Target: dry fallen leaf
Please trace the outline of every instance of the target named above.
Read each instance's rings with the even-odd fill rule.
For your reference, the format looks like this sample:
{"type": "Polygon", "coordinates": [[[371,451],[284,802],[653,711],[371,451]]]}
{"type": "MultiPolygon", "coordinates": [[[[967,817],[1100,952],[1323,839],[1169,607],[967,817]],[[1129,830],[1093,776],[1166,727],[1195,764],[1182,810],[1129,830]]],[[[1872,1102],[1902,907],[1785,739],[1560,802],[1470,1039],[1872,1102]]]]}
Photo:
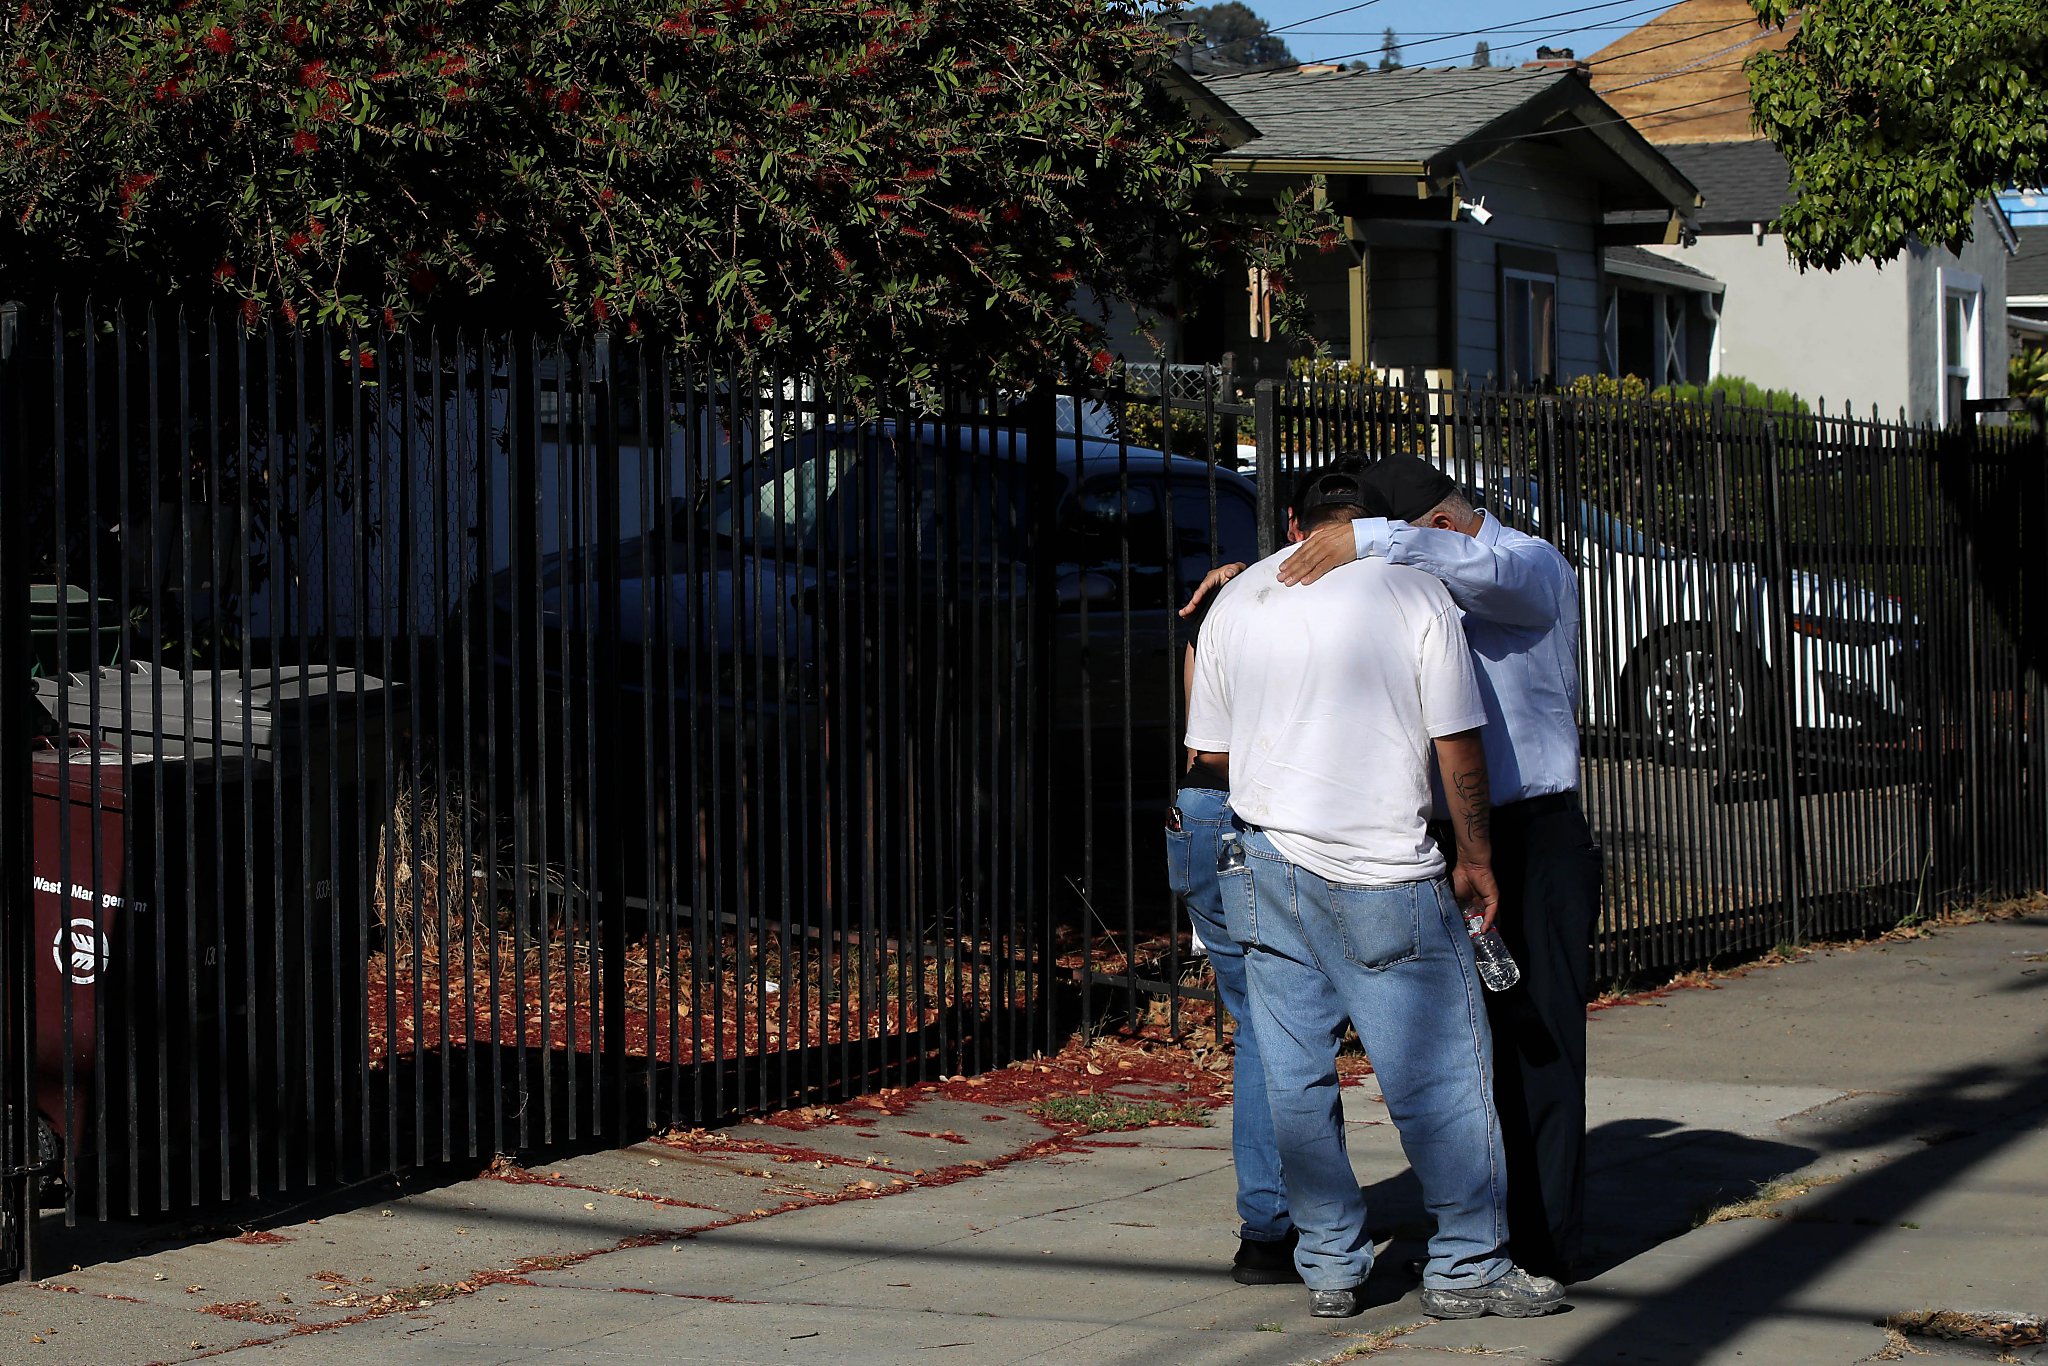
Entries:
{"type": "Polygon", "coordinates": [[[583,1208],[588,1211],[593,1211],[597,1208],[594,1202],[584,1202],[583,1208]]]}

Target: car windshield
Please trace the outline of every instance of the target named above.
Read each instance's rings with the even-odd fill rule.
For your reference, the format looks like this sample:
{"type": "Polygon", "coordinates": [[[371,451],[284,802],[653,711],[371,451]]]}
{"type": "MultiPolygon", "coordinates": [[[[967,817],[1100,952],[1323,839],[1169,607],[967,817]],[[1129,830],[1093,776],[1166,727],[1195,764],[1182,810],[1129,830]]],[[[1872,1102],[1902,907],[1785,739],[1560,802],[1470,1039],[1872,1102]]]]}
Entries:
{"type": "Polygon", "coordinates": [[[769,452],[712,488],[710,522],[713,532],[730,543],[806,557],[843,554],[850,559],[895,554],[901,537],[908,535],[924,557],[979,558],[1014,555],[1021,538],[1017,465],[971,452],[945,452],[918,441],[912,483],[901,479],[899,442],[893,433],[863,428],[808,433],[769,452]]]}

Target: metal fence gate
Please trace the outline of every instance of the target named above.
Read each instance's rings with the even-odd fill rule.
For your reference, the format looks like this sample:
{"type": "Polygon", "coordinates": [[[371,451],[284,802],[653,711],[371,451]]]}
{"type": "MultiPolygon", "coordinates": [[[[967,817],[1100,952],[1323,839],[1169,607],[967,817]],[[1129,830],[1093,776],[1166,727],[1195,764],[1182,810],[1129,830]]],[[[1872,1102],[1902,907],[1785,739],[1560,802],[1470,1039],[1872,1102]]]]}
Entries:
{"type": "Polygon", "coordinates": [[[1109,1017],[1218,1030],[1212,993],[1163,878],[1160,825],[1181,765],[1183,603],[1210,568],[1273,548],[1293,479],[1335,457],[1406,450],[1442,463],[1495,515],[1556,541],[1581,576],[1586,807],[1608,855],[1597,973],[1613,983],[1824,933],[1858,932],[2046,878],[2038,537],[2048,500],[2040,435],[1564,394],[1308,378],[1237,388],[1209,370],[1173,367],[1027,397],[962,390],[856,404],[803,373],[688,367],[607,339],[247,330],[200,314],[31,309],[0,368],[0,929],[0,1274],[35,1269],[39,1224],[222,1209],[348,1181],[720,1119],[998,1065],[1109,1017]]]}
{"type": "Polygon", "coordinates": [[[1047,402],[1025,409],[984,394],[933,394],[859,409],[805,375],[692,369],[607,340],[246,330],[211,317],[54,307],[24,320],[0,381],[0,674],[7,682],[4,807],[5,1213],[0,1270],[34,1270],[38,1219],[93,1220],[211,1208],[363,1178],[804,1104],[993,1065],[1049,1043],[1052,564],[1042,543],[1059,489],[1047,402]]]}

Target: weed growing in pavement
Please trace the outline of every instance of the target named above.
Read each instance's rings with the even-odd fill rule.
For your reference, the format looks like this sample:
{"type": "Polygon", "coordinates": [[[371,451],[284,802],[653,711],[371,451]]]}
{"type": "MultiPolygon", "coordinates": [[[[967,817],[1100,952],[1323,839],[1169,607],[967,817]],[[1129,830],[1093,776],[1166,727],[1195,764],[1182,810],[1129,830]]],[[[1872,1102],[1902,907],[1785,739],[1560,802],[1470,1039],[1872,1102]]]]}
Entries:
{"type": "Polygon", "coordinates": [[[1835,1183],[1842,1179],[1840,1175],[1806,1177],[1788,1176],[1761,1183],[1753,1196],[1710,1208],[1694,1219],[1693,1228],[1747,1218],[1782,1218],[1782,1213],[1775,1207],[1783,1202],[1805,1194],[1814,1189],[1835,1183]]]}
{"type": "Polygon", "coordinates": [[[1079,1126],[1089,1132],[1123,1131],[1165,1124],[1181,1124],[1205,1126],[1210,1122],[1208,1110],[1202,1105],[1187,1102],[1175,1103],[1153,1100],[1133,1100],[1094,1093],[1048,1097],[1031,1104],[1030,1112],[1049,1123],[1079,1126]]]}

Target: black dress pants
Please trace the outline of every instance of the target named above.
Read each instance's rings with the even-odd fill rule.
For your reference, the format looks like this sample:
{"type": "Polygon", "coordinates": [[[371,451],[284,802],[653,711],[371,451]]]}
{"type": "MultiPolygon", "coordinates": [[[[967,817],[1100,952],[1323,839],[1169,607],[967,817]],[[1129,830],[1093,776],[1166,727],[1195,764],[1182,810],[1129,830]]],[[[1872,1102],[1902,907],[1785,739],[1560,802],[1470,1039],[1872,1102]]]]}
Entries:
{"type": "Polygon", "coordinates": [[[1497,926],[1523,974],[1517,987],[1486,995],[1495,1048],[1495,1092],[1507,1162],[1510,1250],[1517,1264],[1539,1274],[1566,1277],[1581,1253],[1586,1157],[1586,1015],[1591,969],[1591,941],[1600,895],[1601,857],[1575,795],[1566,794],[1496,807],[1493,819],[1493,865],[1501,896],[1497,926]]]}

